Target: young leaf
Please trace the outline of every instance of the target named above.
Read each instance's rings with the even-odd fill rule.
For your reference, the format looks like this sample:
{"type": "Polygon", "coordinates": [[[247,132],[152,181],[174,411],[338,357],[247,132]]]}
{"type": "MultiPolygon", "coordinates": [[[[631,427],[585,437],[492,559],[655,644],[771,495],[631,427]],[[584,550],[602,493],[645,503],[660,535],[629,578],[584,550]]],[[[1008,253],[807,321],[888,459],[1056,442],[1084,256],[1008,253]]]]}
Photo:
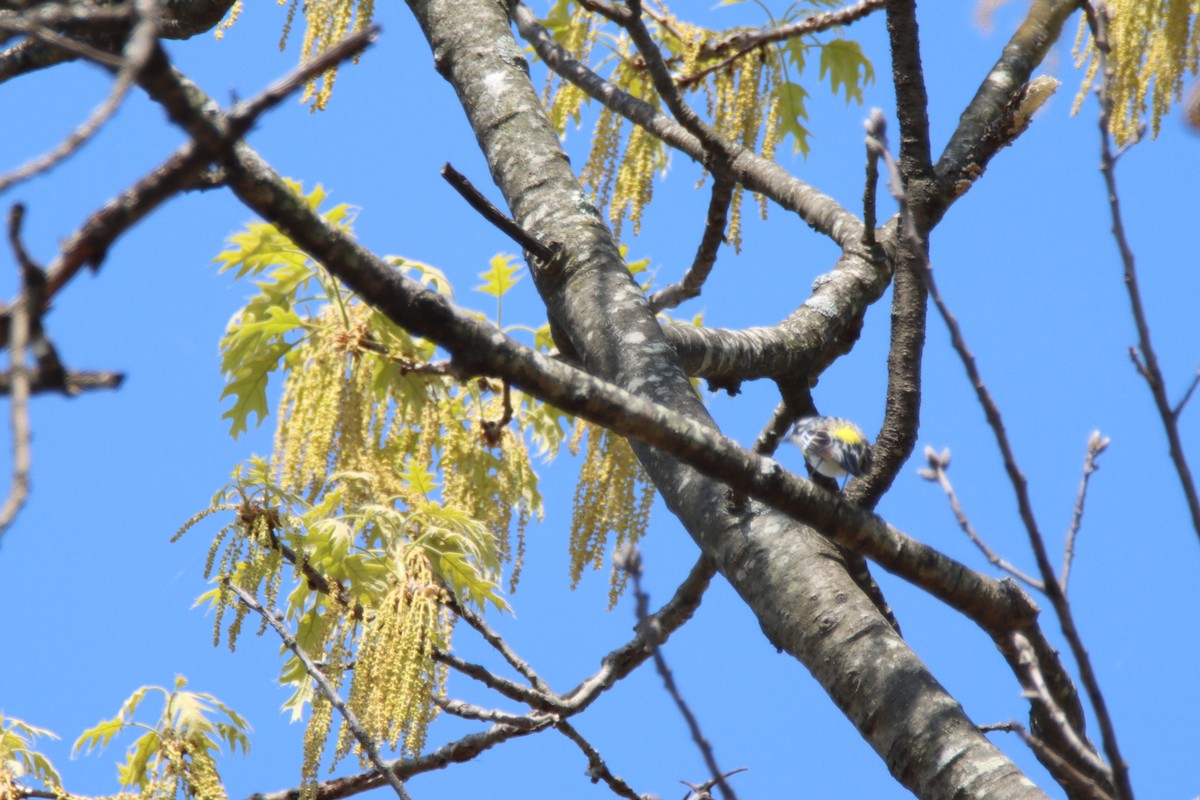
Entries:
{"type": "Polygon", "coordinates": [[[863,101],[862,92],[863,86],[874,81],[874,70],[871,63],[862,52],[861,45],[855,41],[843,39],[836,39],[822,45],[820,63],[820,78],[824,78],[828,71],[832,91],[836,95],[840,87],[844,87],[846,101],[856,100],[860,105],[863,101]]]}
{"type": "Polygon", "coordinates": [[[798,152],[806,156],[810,150],[808,140],[809,132],[800,122],[807,119],[805,100],[809,94],[801,85],[791,82],[782,82],[775,89],[780,101],[779,124],[782,130],[781,139],[790,133],[794,139],[793,153],[798,152]]]}
{"type": "Polygon", "coordinates": [[[514,264],[515,257],[501,254],[497,254],[489,260],[490,268],[479,275],[485,282],[473,288],[478,291],[498,298],[502,296],[520,280],[518,273],[521,269],[520,264],[514,264]]]}

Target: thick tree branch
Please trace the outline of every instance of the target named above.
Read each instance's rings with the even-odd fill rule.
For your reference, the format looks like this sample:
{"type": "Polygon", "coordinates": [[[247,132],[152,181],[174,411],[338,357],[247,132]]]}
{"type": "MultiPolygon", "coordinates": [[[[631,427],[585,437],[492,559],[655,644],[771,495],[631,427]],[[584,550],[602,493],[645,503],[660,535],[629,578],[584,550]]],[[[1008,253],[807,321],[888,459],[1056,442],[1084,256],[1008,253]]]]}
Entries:
{"type": "Polygon", "coordinates": [[[1034,0],[1023,22],[1007,44],[1000,58],[982,82],[975,96],[961,115],[959,124],[935,166],[938,189],[927,210],[930,229],[957,198],[967,191],[997,152],[1012,141],[1012,136],[1003,134],[1009,127],[1004,120],[1015,112],[1012,101],[1030,80],[1034,69],[1058,39],[1065,20],[1079,8],[1079,0],[1034,0]]]}
{"type": "MultiPolygon", "coordinates": [[[[951,764],[914,758],[921,748],[920,731],[945,730],[947,717],[961,717],[961,709],[936,683],[836,564],[817,554],[829,547],[783,518],[760,509],[733,518],[721,511],[726,489],[679,465],[679,460],[753,496],[760,496],[851,546],[858,545],[895,564],[907,563],[909,575],[929,582],[939,565],[955,573],[948,581],[937,580],[939,593],[960,596],[979,612],[1004,610],[991,622],[1035,630],[1033,610],[1013,587],[996,583],[961,568],[918,542],[900,537],[880,521],[733,445],[701,423],[537,355],[391,269],[341,232],[330,230],[245,145],[236,145],[227,162],[230,185],[244,202],[272,221],[368,301],[412,331],[442,343],[464,369],[499,375],[551,403],[660,449],[637,448],[673,508],[755,610],[777,646],[801,656],[844,709],[862,708],[850,714],[904,782],[932,792],[935,785],[961,785],[966,773],[986,768],[993,779],[1041,797],[967,720],[953,727],[960,757],[951,764]],[[804,563],[813,582],[798,585],[795,571],[783,565],[804,563]],[[833,612],[844,619],[819,625],[814,621],[833,612]],[[879,652],[889,652],[889,665],[880,664],[879,652]],[[921,681],[923,690],[913,695],[913,680],[921,681]]],[[[637,362],[671,352],[649,348],[608,352],[589,336],[586,316],[578,316],[571,303],[609,298],[604,332],[653,337],[653,319],[619,259],[601,267],[617,250],[595,227],[587,244],[574,240],[578,224],[595,225],[595,217],[558,195],[560,188],[575,197],[578,186],[557,151],[557,138],[543,117],[517,114],[516,108],[536,108],[537,98],[515,58],[496,45],[506,24],[483,4],[470,10],[436,4],[434,9],[420,5],[417,16],[427,26],[452,9],[456,25],[428,30],[440,68],[467,98],[484,79],[494,107],[465,104],[472,113],[505,109],[503,127],[474,119],[490,162],[518,223],[536,237],[552,231],[566,243],[566,265],[535,275],[555,317],[574,324],[570,335],[593,369],[666,400],[658,391],[670,386],[673,407],[704,415],[679,369],[637,362]],[[645,322],[621,319],[626,296],[642,306],[645,322]],[[509,179],[518,177],[533,185],[510,195],[509,179]],[[496,98],[497,90],[521,92],[521,100],[496,98]],[[548,139],[532,134],[525,125],[536,120],[548,139]],[[483,34],[488,44],[453,41],[483,34]],[[538,145],[509,147],[508,136],[538,145]],[[594,268],[570,259],[586,253],[594,268]],[[554,193],[556,200],[539,197],[538,191],[554,193]],[[476,55],[459,58],[463,46],[476,55]],[[659,376],[647,385],[645,375],[659,376]]],[[[194,86],[155,87],[151,91],[195,136],[220,140],[221,119],[194,86]]]]}

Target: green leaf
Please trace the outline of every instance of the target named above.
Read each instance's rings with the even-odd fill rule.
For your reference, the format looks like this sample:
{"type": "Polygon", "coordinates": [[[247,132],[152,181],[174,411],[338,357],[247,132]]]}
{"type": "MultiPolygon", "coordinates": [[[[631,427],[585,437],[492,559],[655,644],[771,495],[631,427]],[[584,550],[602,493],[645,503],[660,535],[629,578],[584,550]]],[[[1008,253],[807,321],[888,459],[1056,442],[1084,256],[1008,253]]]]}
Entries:
{"type": "Polygon", "coordinates": [[[123,788],[136,784],[141,790],[149,783],[148,768],[151,757],[155,755],[161,742],[160,736],[157,731],[152,731],[141,736],[127,752],[126,761],[118,767],[119,780],[123,788]]]}
{"type": "Polygon", "coordinates": [[[858,42],[844,39],[836,39],[822,44],[820,63],[820,78],[824,78],[828,72],[832,91],[837,96],[840,86],[844,91],[847,103],[855,99],[860,105],[863,101],[862,90],[864,85],[874,82],[874,70],[872,64],[865,56],[858,42]]]}
{"type": "Polygon", "coordinates": [[[809,133],[800,120],[808,120],[805,104],[808,93],[802,86],[793,82],[782,82],[775,89],[780,102],[779,124],[781,128],[780,140],[790,134],[794,140],[793,153],[800,152],[806,157],[811,149],[808,140],[809,133]]]}
{"type": "Polygon", "coordinates": [[[489,260],[490,268],[478,275],[485,282],[473,288],[477,291],[499,298],[509,291],[521,278],[517,274],[521,269],[520,264],[514,264],[515,257],[498,253],[489,260]]]}
{"type": "Polygon", "coordinates": [[[429,497],[439,485],[436,481],[436,475],[414,463],[414,459],[409,459],[406,463],[403,471],[400,476],[405,485],[425,497],[429,497]]]}
{"type": "Polygon", "coordinates": [[[84,731],[73,745],[72,756],[81,753],[88,754],[94,750],[104,748],[112,738],[124,728],[126,724],[122,718],[118,717],[108,720],[103,720],[95,726],[84,731]]]}

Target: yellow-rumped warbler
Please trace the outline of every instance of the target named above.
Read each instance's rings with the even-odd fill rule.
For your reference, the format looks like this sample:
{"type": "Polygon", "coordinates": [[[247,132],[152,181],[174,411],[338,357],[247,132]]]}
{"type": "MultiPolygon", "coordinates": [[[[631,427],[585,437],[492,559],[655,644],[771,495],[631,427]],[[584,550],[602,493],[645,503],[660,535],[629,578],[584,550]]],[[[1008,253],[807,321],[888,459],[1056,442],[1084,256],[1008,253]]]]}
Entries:
{"type": "Polygon", "coordinates": [[[846,475],[859,476],[870,470],[872,457],[871,446],[863,432],[857,425],[844,418],[815,416],[798,419],[790,439],[803,453],[808,464],[816,473],[835,479],[846,475]]]}

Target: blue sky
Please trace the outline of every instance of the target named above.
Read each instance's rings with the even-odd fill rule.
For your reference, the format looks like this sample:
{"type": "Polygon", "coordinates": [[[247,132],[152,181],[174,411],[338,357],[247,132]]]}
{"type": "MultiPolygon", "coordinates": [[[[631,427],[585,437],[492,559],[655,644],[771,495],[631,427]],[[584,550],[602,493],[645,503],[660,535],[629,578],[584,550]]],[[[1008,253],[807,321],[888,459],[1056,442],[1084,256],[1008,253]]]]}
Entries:
{"type": "MultiPolygon", "coordinates": [[[[252,753],[221,761],[231,798],[298,784],[301,728],[279,713],[278,642],[245,636],[236,654],[211,646],[211,618],[189,606],[206,588],[201,576],[211,525],[172,545],[167,540],[249,454],[269,452],[272,421],[234,442],[221,415],[217,338],[252,288],[217,274],[211,258],[253,216],[225,192],[180,197],[116,244],[98,276],[82,275],[59,296],[46,324],[70,368],[125,370],[128,379],[119,392],[34,400],[33,497],[0,546],[6,653],[0,661],[0,712],[58,732],[64,741],[45,745],[73,792],[111,793],[127,737],[102,755],[69,760],[69,743],[143,684],[169,685],[177,672],[245,714],[255,727],[252,753]]],[[[1096,428],[1113,439],[1092,484],[1071,586],[1073,602],[1141,797],[1190,798],[1200,794],[1192,721],[1200,711],[1197,574],[1200,551],[1148,392],[1126,354],[1135,338],[1100,177],[1095,103],[1068,116],[1079,77],[1071,65],[1069,33],[1042,69],[1064,81],[1059,93],[936,229],[930,247],[939,282],[1005,418],[1043,529],[1056,553],[1069,521],[1087,437],[1096,428]]],[[[383,37],[358,66],[342,71],[329,112],[313,114],[293,101],[261,120],[249,141],[281,172],[361,208],[356,233],[371,248],[436,264],[450,275],[461,303],[490,312],[491,299],[469,291],[492,255],[515,248],[465,206],[437,175],[447,160],[497,200],[452,89],[433,72],[429,50],[406,7],[380,4],[383,37]]],[[[907,797],[802,667],[767,644],[751,614],[718,578],[694,620],[670,641],[665,653],[725,768],[750,767],[734,784],[743,797],[793,792],[819,798],[907,797]]],[[[919,450],[878,509],[892,524],[983,571],[992,572],[956,527],[942,494],[915,474],[925,444],[953,450],[951,477],[973,522],[995,549],[1023,568],[1033,569],[999,456],[942,324],[931,316],[919,450]]],[[[1117,176],[1157,347],[1174,399],[1200,364],[1200,277],[1193,245],[1200,141],[1173,116],[1158,139],[1125,154],[1117,176]]],[[[605,612],[606,573],[589,574],[575,593],[568,590],[566,536],[576,465],[567,457],[539,468],[548,502],[546,522],[530,534],[528,563],[510,616],[494,622],[558,690],[595,671],[601,656],[630,636],[631,602],[605,612]]],[[[25,241],[43,262],[89,213],[163,159],[183,138],[156,107],[135,96],[94,142],[52,174],[10,190],[2,201],[27,203],[25,241]]],[[[724,328],[773,323],[802,303],[813,280],[832,266],[837,250],[777,208],[765,225],[748,214],[743,255],[723,252],[705,294],[678,311],[724,328]]],[[[578,719],[578,728],[637,791],[672,796],[705,773],[655,675],[645,667],[578,719]]],[[[1019,687],[986,637],[954,612],[884,574],[881,580],[914,649],[980,724],[1025,717],[1019,687]]],[[[881,14],[854,28],[880,75],[861,107],[832,99],[808,72],[813,153],[805,160],[781,155],[785,165],[853,210],[862,192],[862,121],[872,105],[894,118],[881,14]]],[[[973,26],[973,3],[929,3],[920,12],[935,153],[943,145],[1024,7],[1003,8],[990,35],[973,26]]],[[[486,785],[490,796],[611,796],[584,778],[585,760],[565,739],[547,733],[503,745],[473,762],[412,780],[414,797],[450,796],[486,785]]],[[[0,109],[21,122],[0,128],[1,169],[11,169],[63,137],[103,97],[108,79],[95,67],[69,65],[0,85],[0,109]]],[[[177,64],[218,99],[249,96],[295,65],[297,48],[275,49],[285,10],[256,3],[220,43],[207,36],[169,46],[177,64]]],[[[629,251],[672,281],[690,261],[708,195],[694,191],[695,166],[677,157],[629,251]]],[[[888,315],[886,300],[870,310],[859,346],[823,376],[814,396],[823,412],[851,417],[872,433],[882,419],[888,315]]],[[[661,507],[643,548],[653,603],[664,601],[695,560],[695,546],[661,507]]],[[[771,385],[754,384],[738,397],[710,396],[709,405],[725,432],[749,445],[778,399],[771,385]]],[[[540,323],[533,286],[525,279],[506,302],[505,322],[540,323]]],[[[1053,796],[1061,796],[1012,736],[992,735],[1053,796]]],[[[1183,446],[1200,462],[1200,408],[1182,417],[1183,446]]],[[[446,718],[431,731],[434,746],[473,728],[446,718]]],[[[491,658],[465,628],[454,640],[468,658],[491,658]]],[[[450,692],[489,706],[500,702],[453,678],[450,692]]],[[[755,19],[748,8],[714,11],[712,25],[755,19]]],[[[582,164],[587,127],[567,135],[574,163],[582,164]]],[[[0,278],[5,297],[15,290],[12,268],[0,278]]],[[[782,450],[780,461],[798,471],[799,455],[782,450]]]]}

